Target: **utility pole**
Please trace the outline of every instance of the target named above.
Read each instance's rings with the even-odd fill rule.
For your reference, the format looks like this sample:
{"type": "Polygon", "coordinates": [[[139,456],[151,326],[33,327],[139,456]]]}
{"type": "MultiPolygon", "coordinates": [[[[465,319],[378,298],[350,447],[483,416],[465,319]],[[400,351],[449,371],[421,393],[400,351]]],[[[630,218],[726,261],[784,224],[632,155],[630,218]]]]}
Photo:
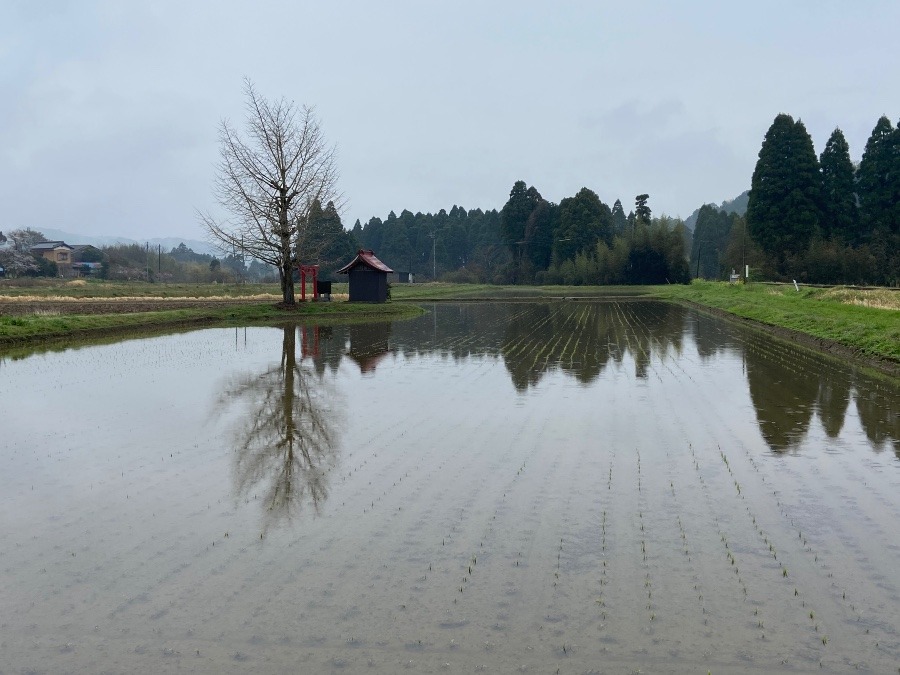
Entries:
{"type": "Polygon", "coordinates": [[[432,238],[433,248],[432,254],[433,260],[433,281],[436,281],[436,258],[435,254],[436,248],[436,233],[432,232],[429,236],[432,238]]]}
{"type": "Polygon", "coordinates": [[[746,238],[747,230],[747,226],[746,215],[744,218],[744,223],[742,239],[742,268],[743,268],[745,283],[747,280],[747,269],[745,259],[746,238]]]}

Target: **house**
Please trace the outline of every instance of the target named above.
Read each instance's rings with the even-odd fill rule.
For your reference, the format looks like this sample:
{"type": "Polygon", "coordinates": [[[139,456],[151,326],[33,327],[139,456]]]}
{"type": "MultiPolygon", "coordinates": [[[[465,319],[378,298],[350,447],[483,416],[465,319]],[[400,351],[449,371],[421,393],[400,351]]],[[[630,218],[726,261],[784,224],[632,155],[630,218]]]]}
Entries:
{"type": "Polygon", "coordinates": [[[103,266],[101,262],[73,262],[71,266],[74,275],[83,277],[100,276],[103,266]]]}
{"type": "Polygon", "coordinates": [[[100,262],[103,258],[103,254],[101,250],[94,246],[89,244],[76,244],[72,246],[72,261],[76,263],[89,262],[100,262]]]}
{"type": "Polygon", "coordinates": [[[94,246],[89,244],[76,244],[72,246],[71,264],[72,272],[76,276],[99,276],[102,269],[102,261],[104,256],[101,250],[94,246]]]}
{"type": "Polygon", "coordinates": [[[68,267],[72,259],[73,247],[62,241],[48,241],[34,245],[29,249],[32,254],[56,263],[61,267],[68,267]]]}
{"type": "Polygon", "coordinates": [[[82,276],[93,276],[98,275],[102,267],[101,262],[104,254],[97,248],[91,244],[69,245],[61,240],[42,242],[29,248],[31,254],[56,263],[58,267],[58,274],[63,277],[82,276]]]}
{"type": "Polygon", "coordinates": [[[349,278],[349,302],[385,302],[389,296],[388,274],[394,272],[375,256],[373,251],[361,249],[353,260],[338,271],[339,274],[347,274],[349,278]]]}

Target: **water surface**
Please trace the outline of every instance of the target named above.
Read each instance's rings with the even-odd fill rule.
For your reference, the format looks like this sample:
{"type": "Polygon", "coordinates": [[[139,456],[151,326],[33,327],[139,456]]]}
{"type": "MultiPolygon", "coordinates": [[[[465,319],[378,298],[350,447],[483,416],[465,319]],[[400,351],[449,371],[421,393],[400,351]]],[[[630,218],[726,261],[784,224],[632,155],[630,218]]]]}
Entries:
{"type": "Polygon", "coordinates": [[[894,672],[900,662],[900,390],[896,383],[696,312],[653,301],[439,304],[415,321],[323,327],[211,329],[0,361],[0,672],[172,672],[646,672],[894,672]]]}

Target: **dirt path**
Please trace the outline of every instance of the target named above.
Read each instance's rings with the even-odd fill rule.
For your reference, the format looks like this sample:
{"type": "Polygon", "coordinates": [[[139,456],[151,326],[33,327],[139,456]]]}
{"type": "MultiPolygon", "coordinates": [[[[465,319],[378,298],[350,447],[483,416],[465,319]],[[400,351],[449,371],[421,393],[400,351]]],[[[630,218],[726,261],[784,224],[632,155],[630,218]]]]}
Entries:
{"type": "Polygon", "coordinates": [[[0,298],[0,315],[84,315],[132,313],[185,309],[219,308],[228,306],[265,303],[278,301],[258,297],[246,298],[171,298],[136,298],[83,299],[79,298],[39,300],[24,300],[5,298],[0,298]]]}

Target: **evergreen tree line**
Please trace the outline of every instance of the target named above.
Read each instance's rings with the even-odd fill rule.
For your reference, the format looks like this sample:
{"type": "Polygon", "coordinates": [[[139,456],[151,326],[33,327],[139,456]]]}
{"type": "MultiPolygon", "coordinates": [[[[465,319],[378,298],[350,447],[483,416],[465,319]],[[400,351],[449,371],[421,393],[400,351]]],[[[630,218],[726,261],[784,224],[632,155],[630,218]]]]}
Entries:
{"type": "Polygon", "coordinates": [[[539,283],[577,285],[687,283],[690,279],[684,244],[690,238],[682,221],[666,217],[652,218],[648,193],[635,196],[635,209],[626,216],[621,201],[617,199],[611,207],[603,203],[595,192],[585,187],[574,196],[562,199],[558,205],[543,199],[537,190],[518,180],[513,186],[509,199],[500,212],[501,234],[512,256],[507,268],[508,281],[515,283],[539,283]]]}
{"type": "Polygon", "coordinates": [[[467,210],[458,206],[430,215],[403,210],[399,217],[392,211],[385,220],[373,216],[364,226],[358,220],[351,233],[363,247],[374,250],[381,259],[398,271],[410,271],[419,279],[439,278],[451,281],[493,283],[633,284],[652,283],[684,283],[690,279],[684,245],[691,237],[681,221],[669,218],[652,218],[647,194],[637,196],[634,210],[627,215],[618,199],[611,209],[588,187],[556,204],[545,200],[536,189],[519,180],[513,186],[508,200],[500,211],[467,210]]]}
{"type": "Polygon", "coordinates": [[[900,285],[900,128],[895,128],[887,117],[880,117],[867,142],[859,166],[854,166],[850,159],[848,142],[839,128],[834,130],[820,156],[816,156],[812,140],[803,123],[786,114],[779,114],[766,133],[752,179],[746,218],[751,247],[750,254],[766,278],[803,280],[807,282],[900,285]]]}
{"type": "Polygon", "coordinates": [[[507,269],[511,256],[500,235],[500,215],[497,210],[466,209],[455,205],[448,211],[442,209],[435,214],[403,210],[398,217],[392,210],[384,220],[373,216],[364,226],[358,219],[350,233],[362,248],[374,250],[377,256],[396,271],[412,272],[416,279],[442,279],[461,282],[507,283],[507,269]]]}
{"type": "Polygon", "coordinates": [[[395,269],[413,271],[418,277],[499,283],[624,284],[683,283],[692,277],[723,279],[749,265],[752,278],[827,283],[898,285],[900,279],[900,129],[883,116],[876,124],[858,166],[851,163],[848,144],[840,129],[835,129],[819,157],[804,124],[783,113],[777,117],[765,136],[753,176],[745,216],[710,204],[700,208],[693,232],[677,219],[652,217],[646,194],[636,196],[634,209],[626,215],[619,199],[610,208],[588,187],[556,204],[543,199],[537,189],[516,181],[501,211],[465,211],[461,206],[433,215],[403,211],[399,217],[392,212],[385,221],[373,217],[364,227],[358,220],[351,233],[362,246],[370,248],[395,269]]]}

